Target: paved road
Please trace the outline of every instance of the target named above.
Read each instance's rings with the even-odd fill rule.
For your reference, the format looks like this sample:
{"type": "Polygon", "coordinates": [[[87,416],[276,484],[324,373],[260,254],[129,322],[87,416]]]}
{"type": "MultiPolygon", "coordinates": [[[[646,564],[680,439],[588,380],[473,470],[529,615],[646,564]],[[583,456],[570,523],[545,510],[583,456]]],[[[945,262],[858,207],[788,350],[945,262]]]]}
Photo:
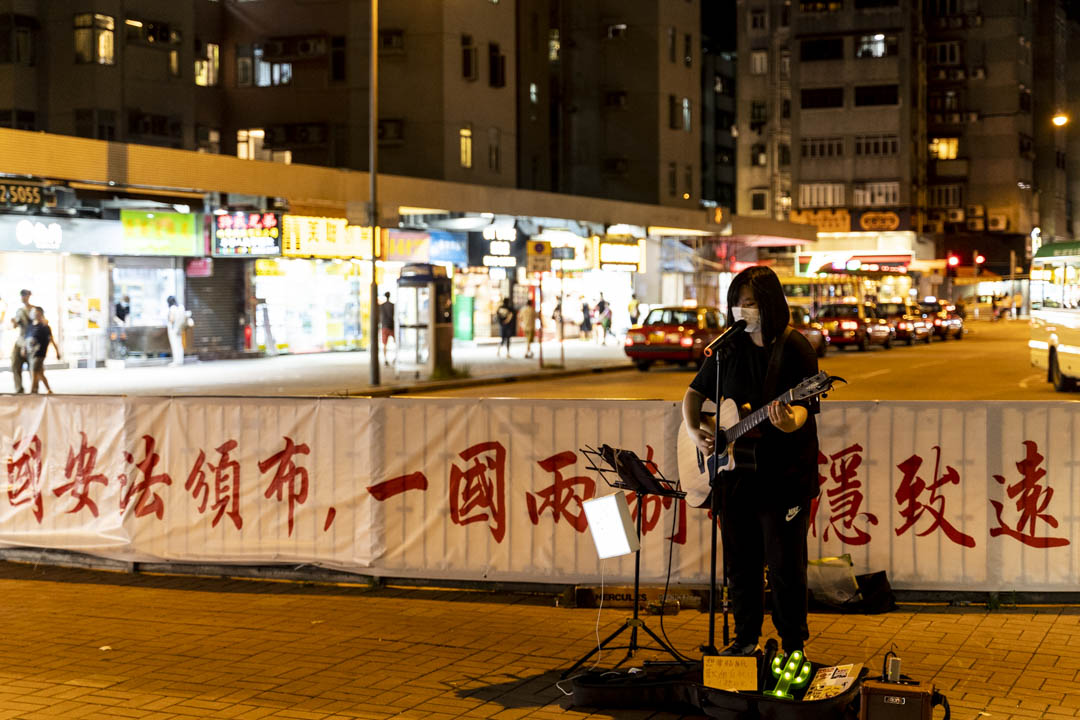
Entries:
{"type": "MultiPolygon", "coordinates": [[[[929,345],[896,346],[890,351],[877,347],[865,352],[831,349],[820,363],[821,369],[848,379],[849,386],[840,386],[829,398],[854,401],[873,400],[969,401],[982,400],[1080,400],[1080,394],[1063,395],[1055,392],[1042,373],[1030,366],[1027,347],[1028,325],[1022,321],[969,323],[969,331],[963,340],[936,341],[929,345]]],[[[630,370],[539,382],[521,382],[490,387],[454,389],[432,393],[443,396],[480,396],[564,398],[585,397],[680,400],[694,372],[673,366],[654,368],[646,373],[630,370]]]]}
{"type": "MultiPolygon", "coordinates": [[[[16,720],[235,718],[245,720],[348,720],[490,718],[494,720],[626,719],[675,720],[678,715],[648,710],[564,709],[569,700],[555,685],[561,671],[622,624],[630,610],[555,607],[552,596],[307,585],[205,578],[133,575],[0,563],[0,593],[7,609],[0,641],[0,718],[16,720]]],[[[862,662],[876,674],[889,648],[902,657],[904,674],[933,684],[947,695],[955,718],[998,720],[1066,720],[1080,710],[1080,659],[1070,649],[1078,636],[1078,610],[1069,607],[1002,609],[911,606],[883,615],[811,615],[808,655],[822,663],[862,662]]],[[[692,656],[707,636],[706,614],[687,609],[663,623],[674,646],[692,656]]],[[[605,650],[599,667],[608,668],[626,653],[605,650]]],[[[659,633],[659,619],[652,615],[647,624],[659,633]]],[[[765,633],[776,636],[767,619],[765,633]]]]}

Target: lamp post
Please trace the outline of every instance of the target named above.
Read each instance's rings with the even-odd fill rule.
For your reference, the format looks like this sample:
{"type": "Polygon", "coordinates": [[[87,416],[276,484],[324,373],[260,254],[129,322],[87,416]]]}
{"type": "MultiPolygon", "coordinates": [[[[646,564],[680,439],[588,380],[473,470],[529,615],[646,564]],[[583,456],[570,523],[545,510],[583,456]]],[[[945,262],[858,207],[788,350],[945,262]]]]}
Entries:
{"type": "Polygon", "coordinates": [[[370,362],[370,383],[376,386],[380,384],[380,370],[378,352],[378,342],[379,328],[376,241],[378,228],[377,205],[377,127],[378,63],[378,0],[371,0],[370,73],[369,104],[369,217],[371,248],[371,273],[369,326],[370,330],[369,352],[370,362]]]}

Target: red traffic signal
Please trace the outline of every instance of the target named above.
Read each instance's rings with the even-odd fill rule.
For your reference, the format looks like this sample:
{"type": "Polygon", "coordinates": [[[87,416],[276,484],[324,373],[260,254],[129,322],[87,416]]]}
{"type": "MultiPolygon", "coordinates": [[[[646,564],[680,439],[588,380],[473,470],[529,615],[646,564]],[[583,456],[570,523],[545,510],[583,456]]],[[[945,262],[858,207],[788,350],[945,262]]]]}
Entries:
{"type": "Polygon", "coordinates": [[[986,259],[985,256],[981,255],[982,254],[977,254],[975,258],[975,263],[980,265],[984,263],[986,259]]]}
{"type": "Polygon", "coordinates": [[[950,267],[954,267],[959,265],[960,259],[955,255],[949,255],[947,262],[950,267]]]}

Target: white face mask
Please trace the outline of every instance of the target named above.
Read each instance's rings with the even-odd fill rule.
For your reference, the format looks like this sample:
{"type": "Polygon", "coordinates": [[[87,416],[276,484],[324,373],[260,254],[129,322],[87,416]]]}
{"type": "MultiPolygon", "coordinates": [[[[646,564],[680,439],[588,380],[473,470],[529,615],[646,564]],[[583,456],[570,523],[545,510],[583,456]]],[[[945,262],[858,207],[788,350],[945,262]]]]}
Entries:
{"type": "Polygon", "coordinates": [[[736,322],[740,320],[746,320],[746,326],[745,331],[749,333],[759,332],[761,328],[760,325],[760,314],[758,308],[746,308],[737,306],[732,308],[733,317],[736,322]]]}

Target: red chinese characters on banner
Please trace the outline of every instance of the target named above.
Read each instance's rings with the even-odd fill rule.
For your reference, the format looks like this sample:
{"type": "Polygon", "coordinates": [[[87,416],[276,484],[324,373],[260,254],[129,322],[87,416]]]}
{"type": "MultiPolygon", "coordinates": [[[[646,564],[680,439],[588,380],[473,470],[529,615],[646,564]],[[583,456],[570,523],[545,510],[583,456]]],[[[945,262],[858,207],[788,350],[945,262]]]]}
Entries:
{"type": "Polygon", "coordinates": [[[367,487],[367,491],[378,501],[383,502],[390,498],[411,490],[427,491],[428,485],[428,480],[423,472],[418,471],[390,479],[367,487]]]}
{"type": "Polygon", "coordinates": [[[229,440],[215,449],[219,454],[217,465],[206,463],[206,453],[201,449],[185,483],[185,489],[193,494],[196,500],[202,500],[198,509],[201,514],[206,511],[210,493],[210,487],[206,480],[206,473],[203,469],[204,463],[213,473],[214,502],[211,508],[215,513],[211,526],[216,527],[224,515],[228,516],[238,531],[243,528],[243,521],[239,506],[240,484],[240,464],[229,457],[230,452],[236,449],[238,445],[237,440],[229,440]]]}
{"type": "MultiPolygon", "coordinates": [[[[1067,546],[1071,542],[1066,538],[1043,536],[1036,536],[1036,524],[1040,519],[1055,529],[1059,526],[1058,520],[1046,511],[1054,493],[1053,488],[1043,487],[1038,483],[1047,473],[1040,466],[1045,458],[1039,453],[1037,444],[1032,441],[1024,441],[1025,457],[1015,464],[1022,478],[1006,488],[1009,499],[1015,499],[1015,508],[1021,514],[1015,528],[1007,525],[1003,517],[1004,505],[1000,501],[989,500],[995,511],[999,527],[989,529],[991,537],[1003,535],[1013,538],[1028,546],[1041,549],[1067,546]]],[[[994,479],[1004,486],[1007,482],[1004,476],[993,475],[994,479]]]]}
{"type": "Polygon", "coordinates": [[[894,531],[899,537],[915,525],[925,515],[929,515],[931,519],[922,532],[915,532],[919,536],[925,536],[940,529],[950,541],[961,546],[971,548],[976,546],[974,538],[957,530],[948,520],[945,515],[945,497],[937,492],[943,486],[951,484],[959,485],[961,479],[956,469],[947,465],[944,474],[939,475],[941,451],[940,446],[933,446],[936,453],[933,476],[929,486],[918,474],[923,462],[923,458],[914,454],[896,466],[903,473],[903,479],[894,496],[901,507],[899,511],[905,523],[894,531]],[[921,502],[921,498],[925,492],[929,492],[928,503],[921,502]]]}
{"type": "Polygon", "coordinates": [[[535,525],[539,524],[540,517],[545,511],[550,510],[556,524],[564,517],[577,532],[582,533],[586,531],[588,524],[582,503],[595,496],[595,480],[586,476],[564,477],[561,470],[576,463],[576,455],[570,451],[565,451],[539,461],[538,465],[547,472],[554,473],[555,478],[553,484],[535,493],[526,492],[526,503],[531,522],[535,525]],[[575,508],[576,512],[571,511],[571,507],[575,508]]]}
{"type": "Polygon", "coordinates": [[[293,461],[293,455],[309,454],[310,450],[307,444],[296,444],[292,438],[284,436],[285,448],[272,456],[258,463],[260,473],[265,474],[272,466],[277,465],[274,476],[263,496],[269,499],[274,494],[279,502],[283,499],[283,493],[287,485],[288,511],[288,535],[291,536],[293,531],[295,505],[306,501],[308,493],[308,471],[303,467],[298,467],[293,461]]]}
{"type": "MultiPolygon", "coordinates": [[[[832,480],[832,485],[825,488],[825,498],[829,505],[829,525],[824,528],[823,539],[828,542],[830,528],[839,540],[850,545],[865,545],[871,540],[870,534],[854,524],[861,516],[871,525],[878,525],[878,519],[874,514],[860,511],[864,497],[861,491],[862,483],[857,477],[857,471],[862,462],[863,447],[856,443],[828,457],[819,451],[818,464],[830,464],[829,476],[824,476],[819,473],[819,486],[826,487],[832,480]]],[[[819,501],[815,500],[811,507],[812,513],[812,532],[817,537],[816,517],[819,501]]]]}
{"type": "Polygon", "coordinates": [[[136,463],[132,453],[125,452],[124,456],[127,464],[134,464],[137,471],[142,474],[142,479],[134,483],[134,474],[130,480],[126,472],[118,476],[122,489],[120,501],[120,511],[125,511],[132,497],[136,496],[135,517],[141,517],[151,514],[156,515],[159,520],[163,518],[164,506],[164,499],[152,490],[154,485],[172,485],[172,479],[166,472],[154,476],[154,469],[160,460],[160,455],[155,451],[156,439],[149,435],[143,435],[144,447],[144,459],[136,463]]]}
{"type": "MultiPolygon", "coordinates": [[[[643,537],[657,526],[661,517],[662,510],[670,509],[676,501],[676,498],[656,495],[647,495],[639,497],[636,492],[627,492],[627,502],[631,507],[631,516],[636,523],[639,509],[643,512],[641,533],[643,537]]],[[[687,503],[681,497],[678,501],[677,514],[677,524],[673,536],[666,538],[676,544],[685,545],[687,540],[687,503]]],[[[659,468],[652,460],[654,452],[653,448],[647,444],[646,459],[642,461],[646,468],[654,475],[659,475],[659,468]]],[[[707,515],[710,520],[713,518],[710,510],[707,515]]]]}
{"type": "Polygon", "coordinates": [[[42,442],[36,434],[27,440],[16,441],[13,446],[11,456],[7,459],[8,491],[9,502],[13,507],[32,502],[33,514],[38,523],[41,524],[43,513],[43,504],[41,496],[41,472],[43,459],[42,442]]]}
{"type": "Polygon", "coordinates": [[[505,477],[506,451],[502,444],[496,441],[477,443],[458,454],[465,463],[464,470],[456,464],[451,465],[449,488],[451,519],[454,524],[466,525],[478,522],[488,522],[493,538],[501,544],[506,532],[505,477]]]}
{"type": "Polygon", "coordinates": [[[95,518],[99,516],[98,507],[89,494],[93,483],[107,485],[108,481],[104,474],[94,472],[98,453],[97,447],[89,445],[86,433],[80,430],[81,442],[77,452],[70,447],[64,473],[65,477],[69,482],[52,490],[55,496],[59,497],[69,492],[76,501],[75,506],[65,512],[75,513],[86,507],[95,518]]]}

